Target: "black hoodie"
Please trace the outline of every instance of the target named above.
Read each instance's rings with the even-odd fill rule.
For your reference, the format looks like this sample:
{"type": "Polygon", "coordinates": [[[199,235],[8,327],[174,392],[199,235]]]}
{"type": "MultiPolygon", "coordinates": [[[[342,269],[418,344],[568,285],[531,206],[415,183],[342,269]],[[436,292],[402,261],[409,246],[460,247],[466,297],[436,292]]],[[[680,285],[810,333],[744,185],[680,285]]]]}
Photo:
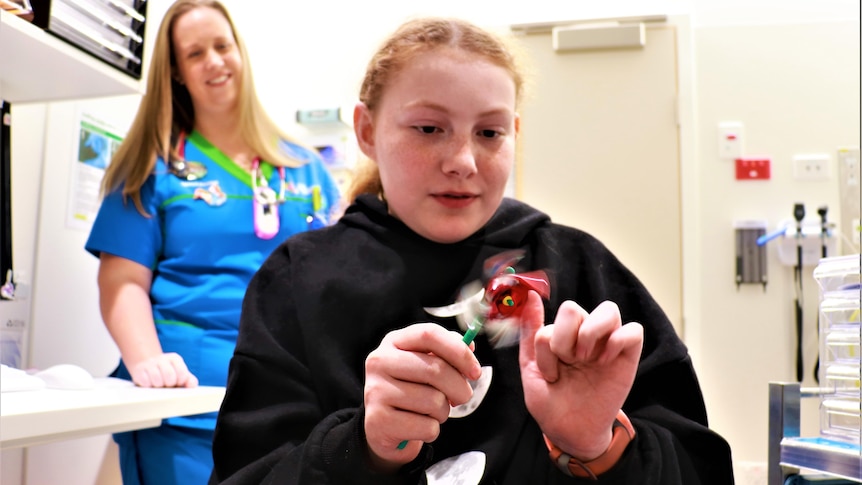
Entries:
{"type": "Polygon", "coordinates": [[[605,299],[617,302],[624,322],[637,321],[644,326],[644,347],[635,382],[623,408],[638,433],[617,465],[598,479],[602,484],[733,485],[730,446],[708,427],[705,406],[690,357],[664,313],[643,286],[598,240],[581,231],[552,223],[548,216],[516,200],[506,199],[487,225],[469,238],[455,244],[439,244],[420,237],[387,213],[385,204],[372,196],[362,196],[333,227],[294,235],[269,257],[249,286],[243,306],[239,338],[230,367],[227,393],[218,418],[213,449],[215,467],[210,484],[425,484],[425,470],[436,462],[472,451],[484,453],[485,467],[481,483],[506,485],[588,483],[586,479],[567,477],[552,464],[538,425],[526,410],[520,378],[517,346],[493,349],[480,333],[475,352],[480,364],[493,367],[493,381],[482,404],[469,416],[444,422],[438,440],[424,446],[422,454],[394,477],[371,473],[365,462],[363,390],[365,359],[389,331],[420,322],[434,321],[455,331],[459,329],[453,318],[434,318],[422,309],[451,304],[465,284],[482,279],[483,261],[506,250],[521,249],[526,255],[517,265],[518,272],[544,268],[551,276],[551,297],[545,304],[545,322],[552,322],[562,301],[574,300],[589,312],[605,299]]]}

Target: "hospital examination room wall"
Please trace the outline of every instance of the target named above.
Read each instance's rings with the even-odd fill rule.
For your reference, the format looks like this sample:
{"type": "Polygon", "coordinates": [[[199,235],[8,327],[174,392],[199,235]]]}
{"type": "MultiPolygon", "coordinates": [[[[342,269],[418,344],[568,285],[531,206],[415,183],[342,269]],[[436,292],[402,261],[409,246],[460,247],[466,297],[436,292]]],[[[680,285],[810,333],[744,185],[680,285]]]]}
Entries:
{"type": "MultiPolygon", "coordinates": [[[[269,2],[265,11],[238,0],[224,0],[248,44],[259,92],[270,113],[284,126],[304,130],[293,123],[296,110],[353,104],[365,62],[382,36],[407,17],[419,14],[456,15],[502,31],[515,24],[658,14],[679,15],[687,19],[677,38],[682,226],[682,322],[675,322],[690,348],[701,379],[712,426],[730,441],[738,467],[738,484],[765,483],[768,381],[794,381],[792,315],[793,290],[791,269],[779,262],[774,245],[767,245],[769,285],[735,285],[733,222],[745,219],[765,219],[770,230],[792,215],[792,203],[804,202],[811,216],[818,205],[829,205],[832,220],[838,217],[836,148],[859,145],[859,3],[855,0],[790,1],[772,0],[605,2],[600,6],[551,0],[536,2],[500,1],[495,9],[453,0],[420,7],[397,1],[340,2],[334,15],[331,2],[306,3],[300,11],[293,3],[269,2]],[[744,154],[770,157],[773,173],[769,181],[735,181],[733,163],[718,158],[718,125],[724,121],[744,124],[744,154]],[[831,154],[832,177],[821,182],[799,181],[792,177],[791,157],[802,152],[831,154]]],[[[99,118],[123,132],[135,112],[138,96],[16,106],[13,139],[13,208],[16,266],[32,276],[28,365],[41,368],[58,363],[75,363],[102,377],[111,371],[119,356],[100,320],[96,282],[97,260],[83,251],[87,226],[68,221],[77,121],[84,115],[99,118]]],[[[115,450],[107,435],[2,452],[2,484],[118,484],[115,450]]],[[[806,382],[810,386],[816,348],[815,338],[816,286],[806,266],[806,382]]],[[[170,1],[150,0],[148,14],[154,27],[170,1]]],[[[524,160],[519,169],[542,173],[543,160],[524,160]]],[[[803,416],[803,432],[816,432],[817,419],[809,413],[803,416]]]]}

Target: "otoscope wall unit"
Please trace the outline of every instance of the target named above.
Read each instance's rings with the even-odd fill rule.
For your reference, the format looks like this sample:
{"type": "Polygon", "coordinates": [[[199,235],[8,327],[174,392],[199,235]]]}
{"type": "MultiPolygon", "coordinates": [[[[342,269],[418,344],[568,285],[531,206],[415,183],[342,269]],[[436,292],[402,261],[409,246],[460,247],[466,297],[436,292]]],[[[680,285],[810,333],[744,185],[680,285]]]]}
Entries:
{"type": "Polygon", "coordinates": [[[780,263],[789,266],[796,266],[798,262],[798,247],[801,246],[802,252],[802,266],[816,266],[824,256],[824,249],[826,256],[837,256],[838,239],[834,223],[828,223],[824,234],[822,222],[813,220],[809,221],[803,220],[801,224],[801,231],[797,231],[796,222],[787,220],[778,225],[780,234],[773,243],[777,246],[780,263]]]}

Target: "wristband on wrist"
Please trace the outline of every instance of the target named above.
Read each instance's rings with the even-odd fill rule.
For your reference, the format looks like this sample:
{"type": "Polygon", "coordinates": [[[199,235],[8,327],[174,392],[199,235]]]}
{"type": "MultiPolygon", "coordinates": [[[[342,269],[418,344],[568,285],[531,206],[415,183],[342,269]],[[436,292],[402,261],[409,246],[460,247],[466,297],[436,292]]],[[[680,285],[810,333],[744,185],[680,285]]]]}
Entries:
{"type": "Polygon", "coordinates": [[[612,427],[612,438],[608,449],[600,456],[592,460],[584,462],[567,454],[556,446],[545,436],[545,442],[549,449],[551,459],[559,469],[570,476],[586,478],[597,480],[597,476],[610,470],[619,460],[628,445],[635,437],[635,431],[628,417],[620,409],[612,427]]]}

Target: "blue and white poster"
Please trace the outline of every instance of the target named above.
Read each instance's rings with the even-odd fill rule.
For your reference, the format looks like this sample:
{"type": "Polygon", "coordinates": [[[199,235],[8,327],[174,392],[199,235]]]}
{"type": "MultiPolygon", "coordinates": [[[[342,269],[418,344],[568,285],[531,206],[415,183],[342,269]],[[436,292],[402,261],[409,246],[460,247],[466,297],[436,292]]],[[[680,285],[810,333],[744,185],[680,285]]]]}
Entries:
{"type": "Polygon", "coordinates": [[[104,174],[113,156],[123,139],[117,132],[116,128],[98,117],[86,111],[81,111],[78,118],[75,160],[69,195],[67,219],[66,223],[68,227],[84,230],[89,230],[98,210],[100,202],[100,188],[104,174]]]}

